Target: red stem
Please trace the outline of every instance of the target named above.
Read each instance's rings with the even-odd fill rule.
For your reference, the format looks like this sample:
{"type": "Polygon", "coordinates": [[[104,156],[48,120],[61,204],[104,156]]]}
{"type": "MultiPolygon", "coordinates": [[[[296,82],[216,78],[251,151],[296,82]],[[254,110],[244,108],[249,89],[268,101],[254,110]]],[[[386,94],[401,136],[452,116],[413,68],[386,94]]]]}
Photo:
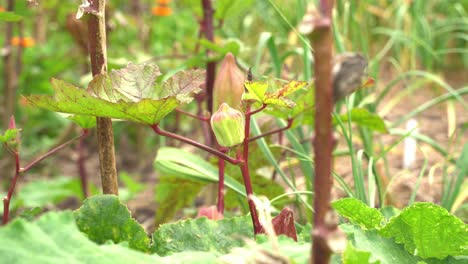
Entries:
{"type": "Polygon", "coordinates": [[[250,138],[249,137],[249,142],[252,142],[256,140],[273,134],[282,132],[283,131],[287,130],[292,127],[293,119],[289,118],[287,122],[287,126],[285,127],[280,128],[275,130],[270,131],[254,137],[250,138]]]}
{"type": "Polygon", "coordinates": [[[50,150],[44,154],[38,157],[31,162],[23,168],[20,168],[19,172],[23,173],[26,172],[38,163],[51,155],[67,146],[77,140],[88,135],[88,131],[87,129],[83,129],[82,132],[82,134],[50,150]]]}
{"type": "Polygon", "coordinates": [[[8,223],[9,219],[9,207],[12,195],[16,185],[17,180],[20,175],[20,161],[18,151],[14,151],[15,163],[15,174],[14,178],[13,178],[7,194],[8,195],[3,198],[4,211],[2,224],[5,225],[8,223]]]}
{"type": "Polygon", "coordinates": [[[234,165],[240,164],[244,161],[240,159],[235,159],[228,156],[220,151],[217,150],[188,138],[160,129],[158,124],[154,124],[150,126],[156,134],[164,136],[178,140],[185,143],[189,144],[205,151],[225,160],[226,161],[234,165]]]}
{"type": "Polygon", "coordinates": [[[267,104],[263,104],[261,107],[255,110],[250,112],[250,115],[253,115],[258,113],[263,110],[267,107],[267,104]]]}
{"type": "Polygon", "coordinates": [[[253,190],[250,177],[248,161],[249,155],[249,144],[250,126],[251,114],[250,109],[252,105],[248,104],[246,109],[245,126],[245,138],[243,142],[243,151],[241,159],[245,161],[244,163],[240,164],[242,174],[248,200],[249,208],[251,215],[252,220],[254,227],[254,234],[256,235],[261,232],[262,227],[259,220],[257,213],[256,207],[252,199],[253,194],[253,190]]]}
{"type": "Polygon", "coordinates": [[[333,97],[332,82],[332,57],[333,37],[331,27],[331,15],[333,3],[332,0],[320,0],[320,7],[321,15],[315,22],[317,25],[313,33],[309,35],[314,52],[314,67],[316,96],[315,103],[316,107],[315,118],[315,137],[313,141],[314,149],[315,168],[314,187],[314,217],[312,237],[311,262],[316,264],[329,263],[331,254],[331,250],[328,244],[330,229],[326,224],[325,217],[330,208],[331,191],[333,180],[331,176],[333,143],[332,122],[333,97]]]}
{"type": "Polygon", "coordinates": [[[176,111],[183,114],[198,120],[205,122],[209,121],[210,119],[209,117],[201,116],[190,113],[178,108],[176,108],[176,111]]]}
{"type": "MultiPolygon", "coordinates": [[[[224,198],[225,190],[224,185],[225,165],[225,160],[219,157],[218,162],[218,175],[219,179],[218,186],[218,198],[217,209],[218,213],[223,214],[224,214],[224,198]]],[[[226,148],[221,148],[220,151],[224,153],[227,153],[228,149],[226,148]]]]}
{"type": "MultiPolygon", "coordinates": [[[[206,39],[213,43],[214,39],[213,16],[214,11],[212,5],[212,0],[202,0],[203,15],[203,19],[201,22],[201,30],[206,38],[206,39]]],[[[215,78],[216,62],[212,61],[208,61],[206,67],[206,96],[207,108],[210,112],[212,110],[213,102],[213,89],[215,78]]],[[[207,56],[209,57],[211,50],[207,50],[207,56]]]]}

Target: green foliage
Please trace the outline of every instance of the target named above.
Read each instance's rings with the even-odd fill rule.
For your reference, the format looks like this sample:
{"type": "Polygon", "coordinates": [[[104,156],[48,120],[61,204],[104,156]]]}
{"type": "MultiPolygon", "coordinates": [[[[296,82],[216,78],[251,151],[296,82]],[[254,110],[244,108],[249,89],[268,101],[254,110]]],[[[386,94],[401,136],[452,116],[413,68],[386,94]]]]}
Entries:
{"type": "Polygon", "coordinates": [[[73,122],[80,126],[80,127],[84,129],[88,129],[92,128],[96,126],[96,118],[91,116],[79,115],[74,115],[67,117],[69,119],[73,122]]]}
{"type": "MultiPolygon", "coordinates": [[[[388,133],[388,129],[383,119],[379,115],[372,113],[368,110],[364,108],[352,108],[350,114],[346,113],[339,116],[342,122],[347,122],[349,118],[354,123],[361,126],[361,127],[365,127],[377,132],[388,133]]],[[[335,125],[338,123],[335,116],[333,122],[335,125]]]]}
{"type": "Polygon", "coordinates": [[[137,249],[143,251],[147,251],[149,246],[149,238],[141,225],[136,220],[132,218],[130,213],[126,206],[120,203],[118,197],[113,195],[96,195],[85,200],[83,206],[74,212],[74,214],[78,228],[83,232],[93,241],[99,244],[102,244],[110,240],[116,243],[127,242],[131,248],[137,249]]]}
{"type": "Polygon", "coordinates": [[[332,203],[332,207],[341,215],[347,218],[351,221],[358,224],[363,228],[368,229],[375,229],[380,227],[384,219],[381,213],[377,209],[369,207],[361,201],[353,198],[343,198],[332,203]]]}
{"type": "MultiPolygon", "coordinates": [[[[165,175],[173,175],[180,178],[185,179],[202,182],[218,182],[218,169],[200,157],[198,156],[183,150],[175,148],[164,147],[159,149],[154,163],[155,169],[165,175]]],[[[246,197],[243,185],[228,175],[225,175],[225,186],[233,190],[239,194],[246,197]]]]}
{"type": "Polygon", "coordinates": [[[159,177],[159,182],[155,188],[155,200],[158,204],[155,219],[155,226],[157,227],[162,224],[171,220],[177,211],[185,207],[192,205],[194,201],[194,199],[205,184],[187,179],[182,179],[177,177],[164,175],[159,177]],[[183,192],[178,192],[173,190],[183,190],[183,192]]]}
{"type": "Polygon", "coordinates": [[[165,116],[182,103],[187,103],[191,101],[190,95],[199,91],[199,86],[205,77],[202,71],[179,72],[167,81],[161,84],[154,84],[156,77],[160,75],[156,65],[134,64],[129,64],[126,68],[113,71],[109,74],[97,75],[90,84],[88,92],[63,81],[52,79],[52,85],[55,91],[54,96],[42,95],[34,95],[26,97],[29,102],[39,107],[59,112],[100,117],[106,117],[138,122],[149,125],[158,123],[165,116]]]}
{"type": "Polygon", "coordinates": [[[216,221],[210,220],[205,217],[192,220],[185,220],[174,223],[161,225],[157,231],[153,235],[153,242],[151,251],[163,256],[176,252],[189,251],[211,251],[221,253],[227,253],[230,249],[244,245],[244,238],[253,238],[253,229],[250,216],[242,216],[216,221]]]}
{"type": "Polygon", "coordinates": [[[395,237],[395,242],[404,244],[406,250],[411,253],[414,253],[423,258],[435,258],[442,259],[448,256],[457,256],[468,255],[468,225],[464,224],[461,220],[451,214],[441,207],[430,203],[416,203],[401,212],[398,216],[393,218],[380,230],[380,234],[387,237],[395,237]]]}
{"type": "Polygon", "coordinates": [[[370,264],[378,260],[382,263],[415,263],[421,260],[428,261],[428,263],[450,263],[458,259],[464,259],[468,254],[468,226],[441,207],[430,203],[417,203],[405,209],[399,214],[393,217],[387,222],[382,223],[383,217],[376,209],[370,208],[353,198],[346,198],[335,202],[333,206],[339,213],[358,225],[347,224],[341,225],[353,247],[346,253],[350,259],[364,256],[364,252],[370,252],[370,264]]]}
{"type": "Polygon", "coordinates": [[[295,106],[296,103],[285,97],[305,87],[308,84],[305,82],[296,81],[292,81],[285,84],[280,84],[261,82],[246,82],[245,87],[248,92],[243,94],[243,100],[251,100],[259,102],[263,104],[270,105],[268,104],[291,108],[295,106]]]}
{"type": "Polygon", "coordinates": [[[7,129],[2,136],[0,133],[0,142],[5,143],[9,143],[7,142],[14,141],[17,137],[17,136],[20,131],[20,129],[7,129]]]}

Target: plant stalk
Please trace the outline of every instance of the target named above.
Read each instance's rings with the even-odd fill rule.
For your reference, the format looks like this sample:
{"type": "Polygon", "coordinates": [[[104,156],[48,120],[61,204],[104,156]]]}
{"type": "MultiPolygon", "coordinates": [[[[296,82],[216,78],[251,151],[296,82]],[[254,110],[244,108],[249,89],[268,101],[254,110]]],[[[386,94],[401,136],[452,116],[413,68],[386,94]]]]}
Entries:
{"type": "Polygon", "coordinates": [[[328,238],[330,231],[325,221],[325,217],[330,208],[331,191],[333,180],[331,176],[332,158],[332,153],[334,145],[332,126],[333,94],[332,85],[332,56],[333,38],[331,26],[331,16],[333,0],[320,0],[320,17],[315,20],[316,25],[313,32],[309,36],[310,41],[314,51],[314,56],[315,92],[316,96],[315,103],[316,108],[315,115],[315,137],[313,141],[315,166],[314,189],[314,216],[312,236],[313,241],[311,251],[311,262],[316,264],[329,263],[331,254],[331,250],[328,244],[328,238]]]}
{"type": "MultiPolygon", "coordinates": [[[[97,117],[97,136],[101,178],[103,193],[106,194],[113,194],[118,195],[118,183],[114,145],[114,139],[112,127],[112,120],[109,118],[97,117]]],[[[99,74],[104,74],[107,70],[106,30],[105,21],[105,10],[106,0],[93,0],[90,7],[93,12],[90,16],[88,22],[89,44],[89,52],[93,77],[99,74]]]]}

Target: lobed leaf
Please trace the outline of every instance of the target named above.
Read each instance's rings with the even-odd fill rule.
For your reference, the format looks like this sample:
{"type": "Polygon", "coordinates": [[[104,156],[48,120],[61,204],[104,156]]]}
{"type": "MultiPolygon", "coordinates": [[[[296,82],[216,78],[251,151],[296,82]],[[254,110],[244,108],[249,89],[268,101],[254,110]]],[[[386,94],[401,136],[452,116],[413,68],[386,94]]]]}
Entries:
{"type": "Polygon", "coordinates": [[[243,100],[251,100],[261,102],[262,104],[273,105],[290,108],[294,107],[296,104],[291,100],[286,97],[308,85],[306,82],[295,81],[291,81],[278,88],[279,85],[274,83],[258,82],[246,82],[245,86],[248,92],[244,93],[243,100]],[[269,92],[269,88],[274,90],[269,92]]]}
{"type": "Polygon", "coordinates": [[[380,227],[383,223],[384,217],[377,209],[369,207],[361,201],[353,198],[343,198],[332,203],[332,207],[341,215],[349,219],[350,221],[355,223],[366,229],[375,229],[380,227]]]}
{"type": "Polygon", "coordinates": [[[391,219],[389,223],[380,230],[380,234],[387,237],[394,237],[397,243],[402,243],[406,250],[424,258],[434,258],[443,259],[449,256],[459,256],[468,255],[468,226],[458,218],[451,214],[446,209],[431,203],[417,203],[405,209],[397,216],[391,219]]]}
{"type": "Polygon", "coordinates": [[[243,246],[245,238],[253,238],[253,229],[250,216],[237,217],[215,221],[205,217],[180,221],[174,223],[161,225],[153,235],[152,242],[151,251],[157,253],[162,256],[165,256],[175,252],[190,251],[206,251],[222,253],[227,253],[231,248],[243,246]]]}
{"type": "Polygon", "coordinates": [[[74,212],[74,214],[78,228],[92,240],[98,244],[102,244],[110,240],[116,243],[124,242],[128,242],[130,247],[136,249],[143,251],[147,251],[149,247],[149,239],[144,229],[136,220],[132,218],[128,209],[125,205],[121,204],[117,196],[113,195],[96,195],[85,200],[83,206],[74,212]]]}

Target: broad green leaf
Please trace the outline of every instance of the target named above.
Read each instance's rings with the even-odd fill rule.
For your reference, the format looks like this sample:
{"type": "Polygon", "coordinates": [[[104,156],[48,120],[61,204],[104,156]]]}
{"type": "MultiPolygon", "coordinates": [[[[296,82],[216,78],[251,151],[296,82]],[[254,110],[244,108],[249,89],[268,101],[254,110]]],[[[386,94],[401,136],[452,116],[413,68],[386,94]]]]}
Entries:
{"type": "Polygon", "coordinates": [[[39,107],[59,112],[82,115],[120,119],[152,125],[157,123],[180,104],[191,102],[191,95],[200,91],[200,85],[204,80],[204,72],[200,70],[178,72],[167,81],[160,84],[154,85],[154,81],[159,73],[155,66],[130,64],[127,68],[102,75],[97,75],[88,88],[88,92],[63,81],[55,79],[50,80],[55,92],[54,96],[46,95],[34,95],[25,97],[30,103],[39,107]]]}
{"type": "MultiPolygon", "coordinates": [[[[206,182],[218,182],[218,169],[198,156],[186,151],[175,148],[165,147],[159,149],[154,163],[155,169],[166,175],[173,175],[180,178],[191,180],[206,182]]],[[[228,175],[225,175],[225,186],[235,191],[241,195],[246,196],[243,185],[228,175]]]]}
{"type": "Polygon", "coordinates": [[[257,235],[256,240],[261,247],[255,246],[247,247],[247,249],[243,249],[244,253],[240,251],[233,250],[233,252],[230,256],[234,258],[240,259],[244,258],[245,261],[237,263],[308,263],[310,259],[310,254],[311,244],[309,243],[297,242],[290,238],[284,235],[281,235],[276,238],[277,240],[278,248],[274,247],[272,241],[266,235],[257,235]],[[255,260],[264,260],[262,261],[253,261],[255,260]]]}
{"type": "MultiPolygon", "coordinates": [[[[352,244],[352,243],[348,242],[347,246],[342,256],[343,264],[360,264],[371,263],[370,259],[371,253],[369,252],[359,250],[355,248],[352,244]]],[[[376,262],[371,262],[377,264],[381,262],[379,261],[374,261],[376,262]]]]}
{"type": "Polygon", "coordinates": [[[0,133],[0,142],[5,143],[16,139],[18,132],[19,134],[20,129],[7,129],[2,136],[0,133]]]}
{"type": "Polygon", "coordinates": [[[291,81],[285,84],[281,84],[261,82],[246,82],[245,86],[248,92],[244,93],[243,100],[252,100],[257,101],[263,104],[271,105],[275,105],[283,107],[291,108],[295,106],[295,103],[291,100],[287,98],[287,96],[305,87],[308,84],[305,82],[295,81],[291,81]]]}
{"type": "Polygon", "coordinates": [[[110,240],[116,243],[124,242],[128,242],[130,247],[142,251],[147,251],[149,246],[149,238],[141,225],[136,220],[132,218],[128,209],[125,205],[121,204],[117,196],[111,195],[97,195],[86,199],[82,207],[75,211],[74,214],[79,229],[86,234],[90,239],[99,244],[102,244],[110,240]]]}
{"type": "Polygon", "coordinates": [[[227,253],[231,248],[243,246],[245,238],[253,239],[253,229],[250,216],[237,217],[215,221],[205,217],[180,221],[175,223],[161,225],[153,235],[153,242],[150,250],[157,253],[162,256],[177,252],[190,251],[210,251],[212,252],[227,253]]]}
{"type": "Polygon", "coordinates": [[[358,224],[362,227],[366,229],[372,229],[379,228],[383,223],[384,217],[377,209],[369,207],[361,201],[354,198],[343,198],[332,203],[332,207],[341,215],[346,218],[347,218],[352,222],[358,224]]]}
{"type": "Polygon", "coordinates": [[[0,21],[7,22],[18,22],[22,20],[23,18],[23,17],[19,15],[14,13],[15,12],[0,12],[0,21]]]}
{"type": "Polygon", "coordinates": [[[50,212],[44,215],[38,220],[34,222],[29,222],[23,219],[17,219],[6,226],[0,227],[0,254],[2,263],[15,264],[31,263],[38,264],[48,264],[71,263],[77,264],[98,263],[126,264],[131,263],[137,264],[172,263],[216,263],[216,258],[220,255],[213,252],[184,252],[173,254],[167,257],[160,257],[156,255],[150,255],[130,249],[121,245],[112,244],[98,245],[87,238],[85,234],[79,231],[73,217],[73,213],[69,211],[63,212],[50,212]]]}
{"type": "Polygon", "coordinates": [[[80,126],[80,127],[84,129],[88,129],[92,128],[96,126],[96,118],[92,116],[78,115],[72,115],[66,118],[70,119],[73,122],[80,126]]]}
{"type": "MultiPolygon", "coordinates": [[[[353,108],[350,113],[351,117],[351,122],[355,123],[361,126],[366,127],[377,132],[388,133],[388,129],[384,121],[381,117],[374,113],[370,113],[367,109],[361,108],[353,108]]],[[[340,119],[344,122],[348,122],[348,113],[340,115],[340,119]]],[[[334,119],[333,123],[335,126],[338,122],[334,119]]]]}
{"type": "Polygon", "coordinates": [[[393,237],[397,243],[402,243],[406,250],[424,258],[435,258],[442,259],[448,256],[459,256],[468,255],[468,226],[458,218],[449,213],[446,209],[431,203],[416,203],[401,212],[398,216],[394,217],[387,225],[380,230],[380,234],[387,237],[393,237]]]}
{"type": "Polygon", "coordinates": [[[172,219],[177,211],[193,204],[194,199],[200,191],[203,186],[201,183],[186,179],[181,179],[176,177],[163,175],[159,177],[159,182],[155,188],[155,200],[158,204],[155,219],[155,225],[158,226],[163,223],[167,222],[172,219]],[[183,190],[183,192],[175,192],[176,189],[183,190]]]}
{"type": "MultiPolygon", "coordinates": [[[[409,253],[400,245],[394,242],[393,239],[380,236],[376,230],[364,230],[356,225],[344,224],[339,226],[346,234],[348,239],[356,250],[363,252],[369,252],[371,256],[370,257],[369,262],[360,262],[363,264],[368,263],[393,264],[397,263],[400,264],[412,264],[417,263],[420,258],[409,253]]],[[[358,263],[354,262],[348,262],[351,263],[358,263]]]]}
{"type": "Polygon", "coordinates": [[[214,14],[217,19],[220,19],[225,20],[229,18],[236,17],[242,12],[245,10],[249,9],[255,1],[253,0],[218,0],[214,2],[216,11],[214,14]]]}

